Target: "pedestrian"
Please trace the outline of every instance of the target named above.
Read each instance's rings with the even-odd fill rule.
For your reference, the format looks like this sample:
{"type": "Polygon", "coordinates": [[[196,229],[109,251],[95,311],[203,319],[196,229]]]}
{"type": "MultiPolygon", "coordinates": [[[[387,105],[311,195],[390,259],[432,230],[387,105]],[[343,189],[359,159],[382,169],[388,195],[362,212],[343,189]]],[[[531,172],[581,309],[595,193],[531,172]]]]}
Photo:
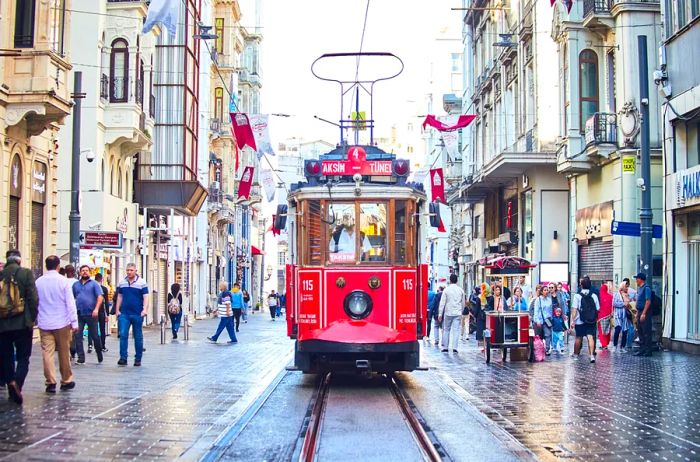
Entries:
{"type": "Polygon", "coordinates": [[[467,342],[469,334],[470,314],[470,302],[468,298],[462,310],[460,321],[460,339],[467,342]]]}
{"type": "Polygon", "coordinates": [[[99,284],[90,277],[90,269],[88,265],[82,265],[79,269],[80,279],[72,284],[72,291],[75,297],[75,303],[78,313],[78,335],[76,338],[76,348],[78,359],[78,364],[85,364],[85,355],[83,343],[83,332],[86,325],[88,329],[88,334],[94,345],[97,358],[100,364],[103,360],[103,354],[101,342],[98,330],[98,322],[99,312],[102,308],[103,300],[103,292],[99,284]]]}
{"type": "Polygon", "coordinates": [[[438,345],[440,336],[441,324],[439,320],[439,307],[440,303],[444,290],[444,286],[440,286],[430,307],[430,311],[429,318],[433,324],[432,330],[434,339],[434,345],[438,345]]]}
{"type": "Polygon", "coordinates": [[[537,284],[532,294],[532,298],[529,301],[528,309],[530,318],[531,320],[531,324],[534,326],[535,305],[542,293],[542,284],[537,284]]]}
{"type": "Polygon", "coordinates": [[[564,305],[563,310],[563,314],[566,320],[570,315],[570,304],[571,298],[569,293],[563,283],[559,282],[557,285],[557,295],[559,298],[560,294],[564,305]]]}
{"type": "Polygon", "coordinates": [[[541,289],[541,294],[535,302],[534,313],[535,334],[540,336],[540,338],[545,340],[545,352],[547,356],[551,355],[552,343],[552,327],[553,305],[552,297],[549,292],[549,286],[543,285],[541,289]]]}
{"type": "Polygon", "coordinates": [[[522,292],[522,297],[527,301],[529,301],[532,293],[532,287],[528,284],[526,282],[526,278],[524,275],[520,275],[522,276],[519,276],[519,280],[516,287],[520,287],[522,292]]]}
{"type": "Polygon", "coordinates": [[[126,277],[117,285],[117,305],[115,311],[118,321],[118,327],[120,343],[120,358],[117,362],[119,366],[127,366],[129,330],[133,332],[135,355],[134,366],[141,366],[142,355],[144,350],[143,345],[143,321],[147,313],[149,288],[146,282],[138,276],[135,263],[131,262],[126,265],[126,277]]]}
{"type": "MultiPolygon", "coordinates": [[[[103,352],[107,352],[106,343],[106,338],[109,327],[109,299],[110,301],[109,292],[109,288],[103,284],[103,276],[100,272],[95,275],[95,280],[101,287],[103,294],[103,303],[98,315],[98,323],[100,334],[100,338],[103,352]]],[[[89,344],[88,351],[89,354],[91,351],[92,342],[90,337],[88,337],[89,344]]]]}
{"type": "Polygon", "coordinates": [[[283,293],[278,293],[278,302],[277,317],[281,317],[283,311],[287,312],[286,311],[286,295],[283,293]]]}
{"type": "Polygon", "coordinates": [[[219,337],[225,328],[230,338],[229,344],[237,343],[237,339],[235,333],[233,323],[233,315],[231,306],[232,298],[232,293],[228,290],[228,286],[226,282],[222,281],[220,284],[220,293],[217,299],[217,315],[219,318],[219,324],[215,333],[213,336],[206,338],[213,343],[217,343],[219,337]]]}
{"type": "Polygon", "coordinates": [[[634,343],[635,338],[636,310],[637,291],[631,287],[631,283],[629,278],[624,278],[623,281],[626,286],[628,296],[630,300],[630,307],[629,311],[628,324],[627,341],[626,346],[627,350],[632,351],[634,343]],[[631,305],[634,302],[634,306],[631,305]]]}
{"type": "Polygon", "coordinates": [[[231,301],[231,306],[234,320],[235,324],[235,331],[239,333],[239,327],[242,313],[244,306],[243,295],[240,288],[240,285],[237,281],[233,286],[231,301]]]}
{"type": "Polygon", "coordinates": [[[483,340],[483,331],[485,327],[485,323],[481,322],[482,318],[485,318],[483,307],[481,303],[481,299],[480,295],[481,291],[480,287],[476,286],[478,287],[474,287],[472,293],[469,298],[471,313],[475,323],[475,337],[478,343],[483,340]]]}
{"type": "Polygon", "coordinates": [[[568,328],[566,322],[564,318],[562,308],[557,307],[554,312],[552,319],[552,348],[557,354],[565,352],[565,348],[564,335],[568,328]]]}
{"type": "Polygon", "coordinates": [[[613,309],[613,297],[610,293],[608,284],[603,284],[600,289],[600,297],[599,295],[600,309],[598,312],[598,336],[600,340],[601,348],[606,351],[611,339],[613,309]]]}
{"type": "Polygon", "coordinates": [[[52,255],[45,259],[46,272],[36,280],[36,284],[38,295],[38,309],[37,324],[40,334],[46,393],[56,393],[55,360],[55,354],[58,353],[59,369],[61,376],[60,389],[64,391],[75,388],[71,366],[70,355],[70,344],[74,333],[78,331],[79,325],[75,297],[73,291],[73,283],[61,275],[57,270],[60,264],[59,257],[52,255]]]}
{"type": "Polygon", "coordinates": [[[432,286],[429,286],[428,293],[426,311],[426,335],[423,339],[428,341],[430,340],[431,326],[432,325],[430,313],[430,308],[435,298],[436,294],[432,286]]]}
{"type": "Polygon", "coordinates": [[[580,292],[574,295],[572,305],[571,317],[574,325],[575,338],[574,351],[572,355],[574,359],[578,360],[582,347],[583,339],[587,337],[590,360],[591,364],[595,362],[595,341],[597,318],[597,314],[600,308],[599,300],[596,294],[592,292],[590,278],[587,276],[581,279],[580,288],[580,292]]]}
{"type": "Polygon", "coordinates": [[[442,341],[442,352],[448,352],[450,347],[450,339],[455,338],[453,350],[454,353],[458,353],[457,346],[457,336],[452,331],[454,327],[455,331],[465,305],[465,295],[463,291],[457,284],[458,278],[456,274],[450,274],[450,283],[443,292],[440,300],[438,321],[443,324],[442,341]]]}
{"type": "Polygon", "coordinates": [[[506,308],[506,299],[502,293],[502,288],[499,284],[495,284],[492,288],[492,295],[487,298],[488,310],[493,311],[504,311],[506,308]]]}
{"type": "Polygon", "coordinates": [[[477,343],[480,347],[480,352],[484,352],[485,347],[484,332],[486,329],[486,311],[488,308],[488,299],[490,295],[489,286],[485,283],[481,283],[477,295],[479,298],[479,312],[476,321],[476,335],[477,343]]]}
{"type": "Polygon", "coordinates": [[[76,279],[76,271],[75,267],[71,264],[69,264],[65,266],[65,277],[69,279],[76,279]]]}
{"type": "Polygon", "coordinates": [[[513,295],[508,301],[507,305],[510,310],[527,312],[528,308],[528,303],[526,297],[525,299],[523,288],[520,286],[516,286],[513,290],[513,295]]]}
{"type": "Polygon", "coordinates": [[[272,321],[275,321],[276,314],[277,312],[278,300],[274,290],[271,290],[270,294],[268,295],[267,302],[272,321]]]}
{"type": "Polygon", "coordinates": [[[629,324],[631,323],[630,300],[626,283],[622,282],[619,286],[619,288],[613,295],[614,324],[613,345],[614,350],[620,352],[626,352],[627,337],[629,324]],[[618,341],[620,338],[621,334],[621,341],[618,349],[618,341]]]}
{"type": "Polygon", "coordinates": [[[497,278],[493,284],[494,287],[499,287],[501,290],[502,295],[504,296],[506,300],[510,298],[511,296],[511,292],[509,288],[503,286],[501,278],[497,278]]]}
{"type": "Polygon", "coordinates": [[[248,314],[250,306],[250,296],[246,289],[242,289],[243,300],[244,304],[242,314],[242,318],[244,323],[247,323],[248,314]]]}
{"type": "Polygon", "coordinates": [[[171,323],[172,336],[173,340],[178,338],[178,332],[181,325],[183,300],[180,283],[173,283],[167,297],[167,310],[171,323]]]}
{"type": "Polygon", "coordinates": [[[28,371],[32,347],[33,327],[37,317],[38,298],[33,275],[30,269],[21,267],[21,255],[19,250],[14,249],[6,251],[6,263],[0,275],[0,360],[2,380],[6,385],[10,399],[20,406],[23,402],[22,390],[28,371]]]}
{"type": "Polygon", "coordinates": [[[652,297],[652,290],[646,283],[647,277],[645,273],[641,272],[635,276],[637,287],[636,299],[637,315],[637,327],[640,344],[640,349],[633,354],[636,356],[652,356],[652,313],[651,309],[652,297]]]}

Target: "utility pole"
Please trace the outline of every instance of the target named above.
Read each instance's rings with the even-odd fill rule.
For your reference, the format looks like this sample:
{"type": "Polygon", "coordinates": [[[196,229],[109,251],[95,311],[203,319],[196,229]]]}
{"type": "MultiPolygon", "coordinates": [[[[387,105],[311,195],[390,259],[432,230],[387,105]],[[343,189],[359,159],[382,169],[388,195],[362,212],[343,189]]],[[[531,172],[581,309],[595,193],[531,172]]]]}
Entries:
{"type": "Polygon", "coordinates": [[[647,43],[647,35],[639,35],[638,40],[639,71],[641,125],[641,147],[640,151],[642,183],[641,188],[642,192],[640,213],[641,243],[641,253],[640,270],[647,273],[647,277],[651,277],[652,261],[652,243],[653,213],[651,207],[650,153],[649,98],[647,43]]]}
{"type": "Polygon", "coordinates": [[[71,209],[69,214],[70,232],[70,245],[69,254],[70,262],[77,270],[79,266],[80,234],[80,213],[79,209],[80,185],[80,160],[81,146],[80,142],[81,136],[81,100],[86,96],[82,91],[82,72],[76,71],[74,74],[74,92],[72,96],[74,100],[72,135],[72,159],[71,182],[71,209]]]}

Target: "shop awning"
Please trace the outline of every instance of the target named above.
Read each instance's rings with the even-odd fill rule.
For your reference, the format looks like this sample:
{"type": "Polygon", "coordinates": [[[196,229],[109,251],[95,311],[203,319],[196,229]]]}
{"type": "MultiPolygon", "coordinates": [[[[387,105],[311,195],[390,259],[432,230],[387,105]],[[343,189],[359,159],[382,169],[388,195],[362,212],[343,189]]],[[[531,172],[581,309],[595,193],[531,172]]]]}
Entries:
{"type": "Polygon", "coordinates": [[[255,246],[251,245],[251,254],[254,255],[264,255],[265,253],[266,252],[262,251],[255,246]]]}
{"type": "Polygon", "coordinates": [[[537,265],[532,264],[527,260],[523,258],[511,256],[503,256],[488,260],[484,268],[489,269],[491,274],[497,275],[498,274],[502,275],[513,274],[527,274],[531,268],[537,267],[537,265]]]}

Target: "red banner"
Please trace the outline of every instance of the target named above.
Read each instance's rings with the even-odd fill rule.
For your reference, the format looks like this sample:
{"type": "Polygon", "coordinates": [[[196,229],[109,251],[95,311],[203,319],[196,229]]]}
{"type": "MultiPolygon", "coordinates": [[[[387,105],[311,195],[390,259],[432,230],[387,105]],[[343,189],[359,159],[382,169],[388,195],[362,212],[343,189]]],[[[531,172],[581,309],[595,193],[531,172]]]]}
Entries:
{"type": "Polygon", "coordinates": [[[392,165],[392,161],[381,161],[377,160],[373,161],[356,162],[348,161],[335,160],[331,161],[322,161],[322,176],[349,176],[358,173],[369,176],[390,176],[393,174],[392,165]]]}
{"type": "Polygon", "coordinates": [[[466,127],[476,118],[476,115],[459,115],[457,122],[453,125],[448,126],[439,121],[434,115],[428,115],[425,119],[423,123],[424,130],[427,124],[428,125],[440,131],[451,131],[466,127]]]}
{"type": "Polygon", "coordinates": [[[270,227],[267,231],[273,232],[271,233],[275,236],[276,236],[280,235],[281,231],[275,227],[276,217],[276,216],[274,213],[272,216],[272,223],[270,227]]]}
{"type": "Polygon", "coordinates": [[[244,170],[239,183],[238,192],[238,198],[243,197],[247,200],[249,197],[253,178],[254,170],[254,166],[247,166],[244,170]]]}
{"type": "Polygon", "coordinates": [[[446,203],[445,197],[443,169],[442,168],[430,169],[430,177],[431,189],[432,201],[439,201],[444,204],[446,203]]]}
{"type": "Polygon", "coordinates": [[[446,232],[446,227],[445,229],[444,223],[440,217],[439,227],[438,225],[437,231],[442,233],[446,232]]]}
{"type": "Polygon", "coordinates": [[[230,117],[232,122],[232,131],[237,143],[238,148],[242,149],[246,145],[257,151],[254,134],[247,115],[244,113],[230,113],[230,117]]]}

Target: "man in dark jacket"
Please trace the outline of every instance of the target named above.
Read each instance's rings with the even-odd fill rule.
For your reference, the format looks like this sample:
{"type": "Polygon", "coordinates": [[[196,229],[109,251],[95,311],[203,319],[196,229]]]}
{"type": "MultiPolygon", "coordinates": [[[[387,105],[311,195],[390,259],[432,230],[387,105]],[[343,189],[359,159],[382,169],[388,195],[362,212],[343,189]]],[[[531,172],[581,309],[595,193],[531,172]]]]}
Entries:
{"type": "Polygon", "coordinates": [[[434,324],[433,328],[434,336],[434,344],[438,345],[439,341],[440,329],[440,323],[438,319],[439,315],[439,307],[444,287],[445,286],[440,286],[437,293],[436,293],[430,306],[429,314],[429,318],[434,324]]]}
{"type": "MultiPolygon", "coordinates": [[[[103,277],[101,273],[97,273],[94,279],[100,286],[103,293],[103,300],[102,307],[99,311],[98,316],[98,323],[102,348],[102,352],[107,352],[106,343],[106,334],[108,327],[109,311],[108,307],[109,303],[109,289],[103,285],[103,277]]],[[[92,340],[90,336],[88,336],[88,353],[90,353],[92,346],[92,340]]]]}
{"type": "Polygon", "coordinates": [[[21,391],[28,372],[29,362],[32,347],[33,327],[37,318],[38,298],[33,273],[28,269],[20,267],[21,261],[21,255],[19,251],[13,249],[6,252],[7,263],[0,275],[0,280],[9,283],[10,279],[14,277],[21,297],[24,301],[24,311],[17,315],[0,318],[0,360],[2,379],[6,383],[10,398],[17,404],[22,404],[23,400],[21,391]],[[16,355],[17,367],[12,355],[16,355]]]}

